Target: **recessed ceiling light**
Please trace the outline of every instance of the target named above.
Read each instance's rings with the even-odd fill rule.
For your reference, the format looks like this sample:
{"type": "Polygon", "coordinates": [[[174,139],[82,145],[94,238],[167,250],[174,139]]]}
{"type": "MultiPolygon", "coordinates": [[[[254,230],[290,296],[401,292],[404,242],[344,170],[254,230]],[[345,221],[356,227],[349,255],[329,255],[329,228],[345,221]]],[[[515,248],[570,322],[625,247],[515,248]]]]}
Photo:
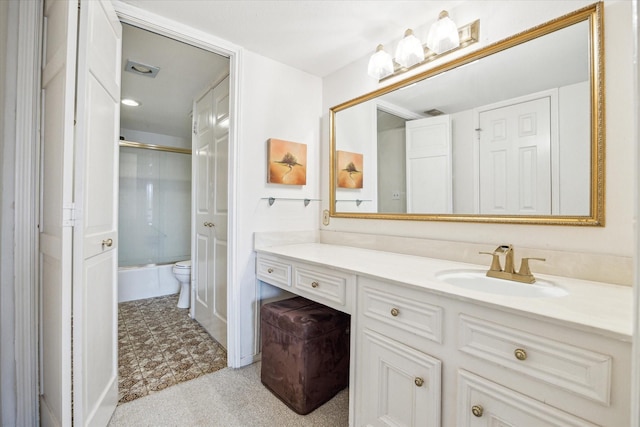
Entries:
{"type": "Polygon", "coordinates": [[[124,105],[136,107],[141,105],[141,103],[140,102],[133,99],[127,98],[125,98],[121,100],[121,103],[124,105]]]}

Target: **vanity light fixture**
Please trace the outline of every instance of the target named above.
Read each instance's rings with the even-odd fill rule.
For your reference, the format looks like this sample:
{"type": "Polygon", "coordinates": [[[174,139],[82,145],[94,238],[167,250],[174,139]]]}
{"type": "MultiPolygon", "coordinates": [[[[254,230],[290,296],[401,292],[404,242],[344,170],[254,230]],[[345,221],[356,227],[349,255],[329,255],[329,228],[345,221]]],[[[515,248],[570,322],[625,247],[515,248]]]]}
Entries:
{"type": "Polygon", "coordinates": [[[407,29],[403,37],[398,44],[396,49],[395,60],[399,65],[405,68],[409,68],[425,60],[425,55],[424,49],[419,39],[414,34],[412,29],[407,29]]]}
{"type": "Polygon", "coordinates": [[[444,10],[440,12],[438,20],[430,27],[426,42],[427,47],[433,52],[438,55],[456,48],[460,45],[460,39],[457,27],[453,20],[449,16],[447,11],[444,10]]]}
{"type": "Polygon", "coordinates": [[[479,38],[479,19],[458,29],[454,22],[449,16],[447,11],[442,11],[438,19],[430,28],[425,46],[420,42],[411,29],[407,29],[404,36],[398,43],[394,59],[384,50],[383,45],[378,45],[375,53],[371,56],[368,66],[368,74],[379,81],[407,71],[416,66],[426,63],[446,54],[478,42],[479,38]]]}
{"type": "Polygon", "coordinates": [[[393,60],[390,54],[385,51],[383,45],[380,43],[377,47],[376,52],[371,57],[369,61],[368,68],[368,74],[373,77],[379,80],[393,73],[394,69],[393,60]]]}
{"type": "Polygon", "coordinates": [[[141,103],[140,102],[130,98],[123,98],[121,101],[122,104],[128,106],[137,107],[141,105],[141,103]]]}

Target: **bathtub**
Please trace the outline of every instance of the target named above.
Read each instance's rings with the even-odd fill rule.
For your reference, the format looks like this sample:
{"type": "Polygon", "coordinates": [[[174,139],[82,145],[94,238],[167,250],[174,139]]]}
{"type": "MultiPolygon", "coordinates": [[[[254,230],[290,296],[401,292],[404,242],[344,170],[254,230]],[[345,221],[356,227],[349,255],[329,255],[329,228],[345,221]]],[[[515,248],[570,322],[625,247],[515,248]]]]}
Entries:
{"type": "Polygon", "coordinates": [[[120,267],[118,270],[118,302],[122,302],[155,297],[178,293],[180,289],[180,284],[174,276],[172,272],[173,263],[163,265],[155,265],[139,267],[120,267]]]}

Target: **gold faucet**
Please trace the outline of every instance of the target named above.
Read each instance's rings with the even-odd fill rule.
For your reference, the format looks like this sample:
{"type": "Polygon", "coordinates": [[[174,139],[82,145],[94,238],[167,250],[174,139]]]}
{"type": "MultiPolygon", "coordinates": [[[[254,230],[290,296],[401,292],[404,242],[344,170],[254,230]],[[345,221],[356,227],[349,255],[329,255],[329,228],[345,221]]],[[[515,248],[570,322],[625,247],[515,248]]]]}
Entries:
{"type": "Polygon", "coordinates": [[[535,282],[535,278],[531,272],[529,265],[529,260],[547,261],[543,258],[535,258],[531,257],[527,258],[522,258],[520,268],[518,272],[515,271],[514,264],[514,250],[512,245],[501,245],[492,252],[478,252],[481,254],[487,254],[492,256],[492,260],[491,265],[486,274],[487,276],[506,280],[510,280],[530,284],[535,282]],[[500,256],[504,256],[505,260],[505,266],[503,270],[500,261],[500,256]]]}

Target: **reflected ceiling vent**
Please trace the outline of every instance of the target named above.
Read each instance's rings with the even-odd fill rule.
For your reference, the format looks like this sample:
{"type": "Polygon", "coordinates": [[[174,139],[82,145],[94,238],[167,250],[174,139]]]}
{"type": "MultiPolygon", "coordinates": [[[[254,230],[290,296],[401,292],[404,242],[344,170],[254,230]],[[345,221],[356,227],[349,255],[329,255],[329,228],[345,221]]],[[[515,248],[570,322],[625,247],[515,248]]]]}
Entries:
{"type": "Polygon", "coordinates": [[[429,109],[431,110],[424,111],[424,113],[430,116],[437,116],[442,115],[445,113],[437,109],[429,109]]]}
{"type": "Polygon", "coordinates": [[[140,75],[148,77],[155,78],[161,68],[158,67],[147,65],[129,60],[127,60],[125,67],[125,71],[128,71],[140,75]]]}

